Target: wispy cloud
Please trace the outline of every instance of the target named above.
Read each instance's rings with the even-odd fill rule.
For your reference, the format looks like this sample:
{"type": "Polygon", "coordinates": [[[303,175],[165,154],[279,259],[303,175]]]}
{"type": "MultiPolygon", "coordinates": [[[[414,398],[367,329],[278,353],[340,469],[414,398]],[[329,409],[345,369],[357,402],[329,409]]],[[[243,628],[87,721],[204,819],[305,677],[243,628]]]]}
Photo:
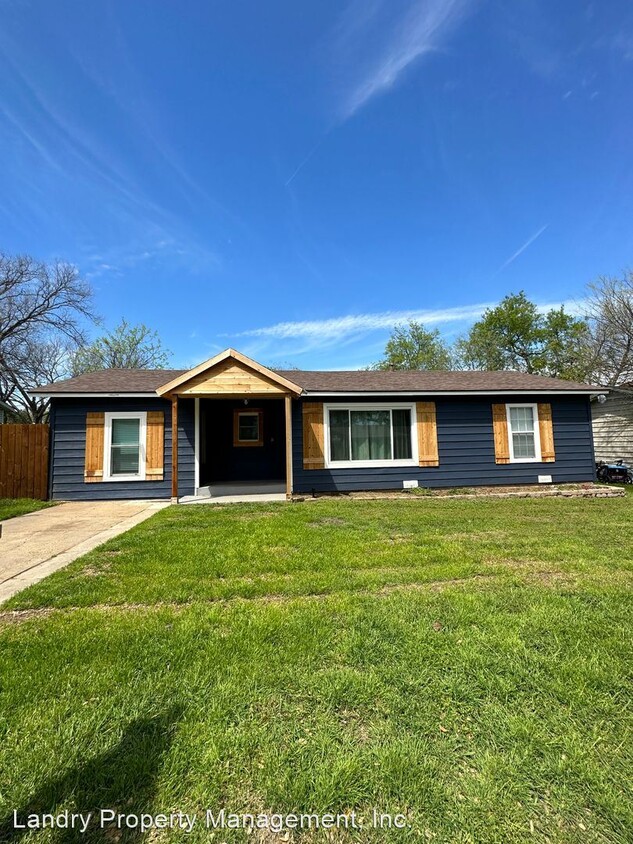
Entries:
{"type": "MultiPolygon", "coordinates": [[[[484,314],[487,309],[495,306],[496,302],[486,302],[449,308],[406,310],[351,314],[319,320],[281,322],[232,334],[219,335],[220,338],[229,338],[222,345],[235,345],[250,356],[274,366],[286,361],[309,368],[331,369],[343,367],[343,357],[347,358],[347,368],[362,368],[381,356],[388,334],[396,324],[414,319],[428,327],[439,327],[445,339],[451,340],[484,314]]],[[[563,306],[568,313],[579,314],[583,303],[574,301],[551,303],[537,303],[538,309],[543,312],[563,306]]]]}
{"type": "Polygon", "coordinates": [[[509,266],[524,252],[547,230],[549,224],[545,224],[524,243],[502,264],[496,272],[495,275],[501,272],[509,266]]]}
{"type": "Polygon", "coordinates": [[[373,3],[352,4],[346,11],[336,37],[336,50],[343,64],[352,68],[352,80],[340,110],[340,117],[345,121],[376,96],[392,88],[407,68],[423,56],[441,48],[447,38],[464,19],[473,7],[473,0],[417,0],[403,13],[394,17],[390,13],[393,6],[379,0],[373,3]]]}
{"type": "MultiPolygon", "coordinates": [[[[88,73],[88,65],[78,62],[71,51],[66,52],[66,69],[73,69],[78,89],[89,90],[112,124],[111,133],[104,133],[98,122],[79,112],[53,73],[45,77],[37,67],[22,61],[18,43],[5,32],[0,33],[0,67],[12,104],[0,104],[0,136],[11,156],[11,172],[21,181],[20,206],[25,226],[46,225],[59,207],[89,209],[67,228],[74,229],[75,245],[87,242],[75,256],[88,278],[117,274],[145,260],[169,258],[172,265],[196,271],[217,269],[221,257],[189,222],[188,211],[193,198],[209,210],[222,229],[234,223],[228,212],[193,190],[194,179],[182,167],[177,156],[172,153],[167,137],[145,117],[150,106],[144,105],[143,116],[133,119],[131,103],[99,83],[99,78],[88,73]],[[100,231],[98,249],[108,251],[103,261],[87,260],[95,227],[100,231]],[[49,193],[64,197],[65,202],[57,205],[39,197],[44,185],[49,193]],[[120,143],[113,143],[110,136],[116,136],[120,143]]],[[[128,100],[146,104],[152,99],[137,86],[128,100]]]]}
{"type": "Polygon", "coordinates": [[[428,325],[434,325],[475,319],[483,313],[490,303],[485,303],[467,306],[441,309],[390,311],[348,315],[322,320],[283,322],[269,326],[251,329],[232,336],[241,337],[267,337],[280,339],[315,338],[326,340],[333,338],[339,339],[352,335],[363,334],[379,330],[392,328],[395,324],[412,320],[418,321],[428,325]]]}

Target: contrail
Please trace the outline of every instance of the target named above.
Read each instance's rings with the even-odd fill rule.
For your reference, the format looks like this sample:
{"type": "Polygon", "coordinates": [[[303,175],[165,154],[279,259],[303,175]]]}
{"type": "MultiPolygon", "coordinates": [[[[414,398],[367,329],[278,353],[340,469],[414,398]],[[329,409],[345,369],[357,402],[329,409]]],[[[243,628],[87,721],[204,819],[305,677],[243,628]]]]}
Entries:
{"type": "Polygon", "coordinates": [[[496,275],[506,268],[512,263],[533,243],[543,234],[550,224],[546,224],[527,240],[510,258],[505,261],[495,274],[496,275]]]}
{"type": "Polygon", "coordinates": [[[328,133],[326,132],[324,136],[318,141],[296,168],[291,175],[284,184],[285,187],[288,187],[300,171],[311,158],[322,144],[326,137],[328,133]]]}

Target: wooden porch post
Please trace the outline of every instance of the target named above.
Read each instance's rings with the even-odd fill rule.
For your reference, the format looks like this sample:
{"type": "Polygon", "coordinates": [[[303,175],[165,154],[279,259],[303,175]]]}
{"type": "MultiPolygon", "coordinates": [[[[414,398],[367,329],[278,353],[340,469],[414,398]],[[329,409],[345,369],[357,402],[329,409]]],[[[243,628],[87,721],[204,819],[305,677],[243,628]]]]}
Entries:
{"type": "Polygon", "coordinates": [[[172,502],[177,504],[178,498],[178,396],[173,394],[172,399],[172,487],[172,502]]]}
{"type": "Polygon", "coordinates": [[[286,394],[284,398],[285,404],[286,462],[286,498],[289,500],[292,496],[292,398],[290,394],[286,394]]]}

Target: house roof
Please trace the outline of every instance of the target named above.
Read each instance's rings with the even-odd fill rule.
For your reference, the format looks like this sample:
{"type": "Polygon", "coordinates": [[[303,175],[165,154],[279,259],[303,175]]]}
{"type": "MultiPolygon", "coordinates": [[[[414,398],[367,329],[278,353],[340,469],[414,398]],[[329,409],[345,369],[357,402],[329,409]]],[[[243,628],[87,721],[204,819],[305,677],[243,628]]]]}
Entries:
{"type": "Polygon", "coordinates": [[[122,394],[155,393],[158,388],[169,381],[187,371],[182,369],[175,370],[169,369],[109,369],[100,371],[88,373],[33,389],[31,393],[48,395],[65,394],[107,394],[118,393],[122,394]]]}
{"type": "MultiPolygon", "coordinates": [[[[335,394],[392,393],[410,394],[419,393],[527,393],[570,392],[593,393],[605,392],[604,388],[570,381],[517,372],[505,371],[333,371],[273,370],[277,375],[301,387],[305,393],[319,395],[335,394]]],[[[186,374],[189,370],[177,369],[112,369],[85,374],[34,389],[32,393],[48,395],[119,395],[155,394],[158,389],[186,374]]]]}
{"type": "Polygon", "coordinates": [[[339,392],[344,393],[367,392],[387,393],[392,392],[437,393],[446,392],[525,392],[574,391],[595,392],[597,388],[581,383],[511,371],[413,371],[368,370],[364,371],[282,371],[282,375],[290,377],[308,393],[318,393],[339,392]]]}

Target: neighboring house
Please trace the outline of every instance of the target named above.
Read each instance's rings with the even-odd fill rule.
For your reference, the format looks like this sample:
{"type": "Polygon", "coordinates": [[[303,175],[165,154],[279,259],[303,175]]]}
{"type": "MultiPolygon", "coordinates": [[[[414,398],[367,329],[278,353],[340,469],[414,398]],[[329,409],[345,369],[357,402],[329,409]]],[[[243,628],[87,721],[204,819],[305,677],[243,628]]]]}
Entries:
{"type": "Polygon", "coordinates": [[[594,439],[596,460],[611,462],[621,459],[633,466],[633,384],[620,387],[610,387],[608,393],[604,389],[605,398],[601,403],[594,398],[591,403],[593,433],[594,439]]]}
{"type": "Polygon", "coordinates": [[[273,371],[231,349],[190,370],[108,370],[83,375],[33,391],[51,397],[50,423],[52,428],[51,495],[57,499],[163,498],[209,494],[209,486],[229,482],[283,481],[286,493],[394,489],[410,486],[439,487],[591,481],[595,473],[589,398],[601,391],[587,385],[514,372],[334,371],[273,371]]]}
{"type": "Polygon", "coordinates": [[[11,410],[10,406],[4,402],[0,400],[0,425],[6,422],[8,418],[8,414],[11,410]]]}

